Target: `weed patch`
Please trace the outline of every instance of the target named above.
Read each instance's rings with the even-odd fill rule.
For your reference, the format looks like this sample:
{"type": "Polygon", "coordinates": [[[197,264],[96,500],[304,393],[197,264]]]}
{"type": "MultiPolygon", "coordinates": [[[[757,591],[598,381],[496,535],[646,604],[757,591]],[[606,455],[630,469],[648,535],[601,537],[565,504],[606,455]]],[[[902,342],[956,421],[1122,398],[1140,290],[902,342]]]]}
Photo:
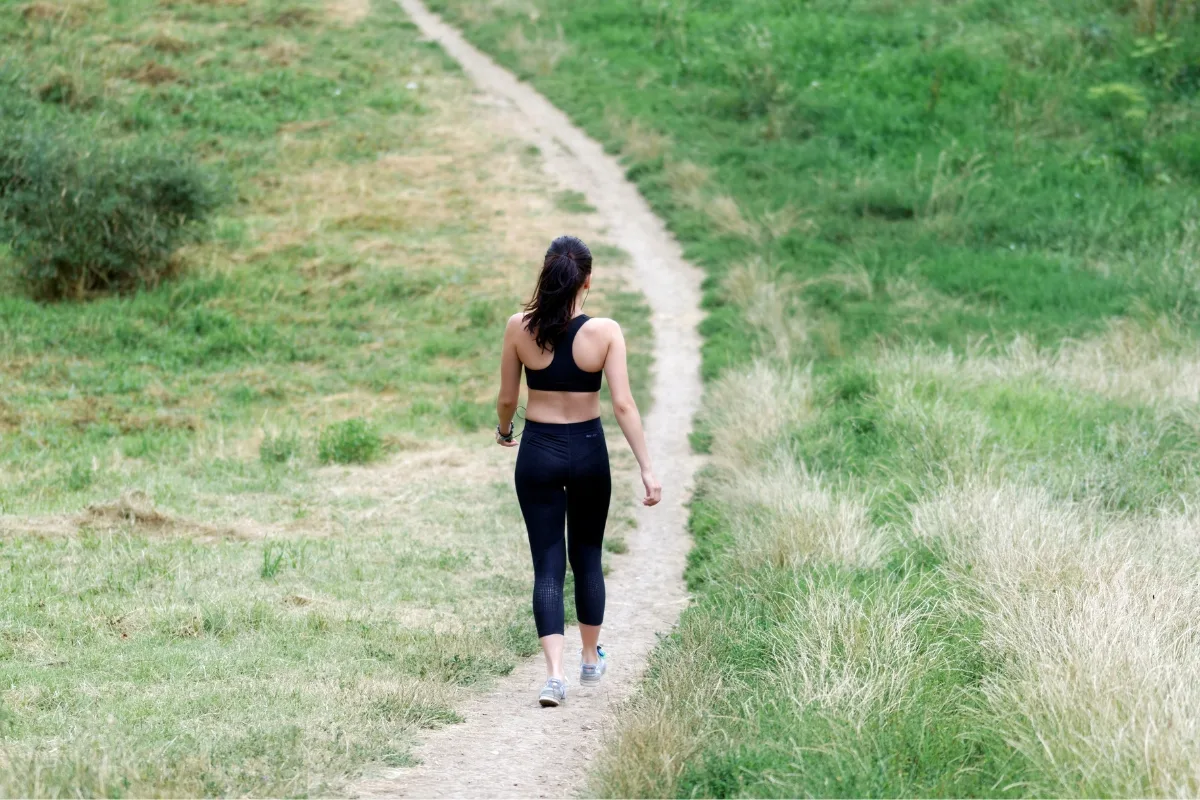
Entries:
{"type": "Polygon", "coordinates": [[[337,463],[342,464],[367,463],[378,457],[382,447],[382,440],[378,431],[368,422],[358,419],[352,419],[329,426],[322,432],[318,441],[318,458],[323,463],[337,463]]]}

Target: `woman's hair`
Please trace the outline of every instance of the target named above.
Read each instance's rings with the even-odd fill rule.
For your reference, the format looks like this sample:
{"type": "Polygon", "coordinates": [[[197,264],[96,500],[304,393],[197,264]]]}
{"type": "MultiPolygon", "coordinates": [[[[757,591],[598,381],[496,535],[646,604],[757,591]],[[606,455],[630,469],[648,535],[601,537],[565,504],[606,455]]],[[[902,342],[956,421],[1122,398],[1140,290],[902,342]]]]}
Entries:
{"type": "Polygon", "coordinates": [[[571,319],[574,299],[592,269],[592,255],[588,247],[575,236],[560,236],[552,242],[545,256],[543,265],[533,294],[525,309],[525,327],[534,335],[537,345],[543,349],[553,344],[566,329],[571,319]]]}

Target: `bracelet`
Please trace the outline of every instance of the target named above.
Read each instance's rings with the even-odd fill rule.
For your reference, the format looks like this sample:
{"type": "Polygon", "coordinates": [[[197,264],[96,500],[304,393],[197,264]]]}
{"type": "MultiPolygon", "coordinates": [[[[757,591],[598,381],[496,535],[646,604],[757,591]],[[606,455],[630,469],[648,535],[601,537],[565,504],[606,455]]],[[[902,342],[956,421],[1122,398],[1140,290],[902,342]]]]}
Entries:
{"type": "Polygon", "coordinates": [[[511,442],[514,440],[515,426],[514,422],[510,422],[510,431],[506,434],[502,433],[498,423],[496,427],[496,436],[502,441],[507,442],[511,442]]]}

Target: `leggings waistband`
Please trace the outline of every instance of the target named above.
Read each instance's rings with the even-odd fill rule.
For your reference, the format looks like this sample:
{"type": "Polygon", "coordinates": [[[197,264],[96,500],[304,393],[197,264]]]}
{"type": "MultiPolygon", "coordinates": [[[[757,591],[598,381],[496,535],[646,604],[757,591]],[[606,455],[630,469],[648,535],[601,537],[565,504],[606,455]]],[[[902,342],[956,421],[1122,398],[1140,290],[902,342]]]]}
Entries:
{"type": "Polygon", "coordinates": [[[547,423],[530,420],[526,420],[524,427],[524,432],[545,434],[550,435],[565,436],[603,432],[601,419],[598,417],[587,421],[571,423],[547,423]]]}

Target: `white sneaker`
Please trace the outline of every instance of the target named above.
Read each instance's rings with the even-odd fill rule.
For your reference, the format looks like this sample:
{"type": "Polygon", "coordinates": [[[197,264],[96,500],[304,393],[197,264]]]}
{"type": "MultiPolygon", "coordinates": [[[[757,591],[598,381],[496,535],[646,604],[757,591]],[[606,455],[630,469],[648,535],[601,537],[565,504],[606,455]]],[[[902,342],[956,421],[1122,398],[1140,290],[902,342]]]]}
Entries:
{"type": "Polygon", "coordinates": [[[565,701],[567,690],[567,684],[565,680],[554,678],[548,678],[540,693],[539,698],[540,705],[544,707],[556,707],[565,701]]]}
{"type": "Polygon", "coordinates": [[[585,663],[581,665],[580,683],[584,685],[595,685],[600,683],[607,667],[607,654],[599,644],[596,649],[599,656],[598,664],[589,664],[585,663]]]}

